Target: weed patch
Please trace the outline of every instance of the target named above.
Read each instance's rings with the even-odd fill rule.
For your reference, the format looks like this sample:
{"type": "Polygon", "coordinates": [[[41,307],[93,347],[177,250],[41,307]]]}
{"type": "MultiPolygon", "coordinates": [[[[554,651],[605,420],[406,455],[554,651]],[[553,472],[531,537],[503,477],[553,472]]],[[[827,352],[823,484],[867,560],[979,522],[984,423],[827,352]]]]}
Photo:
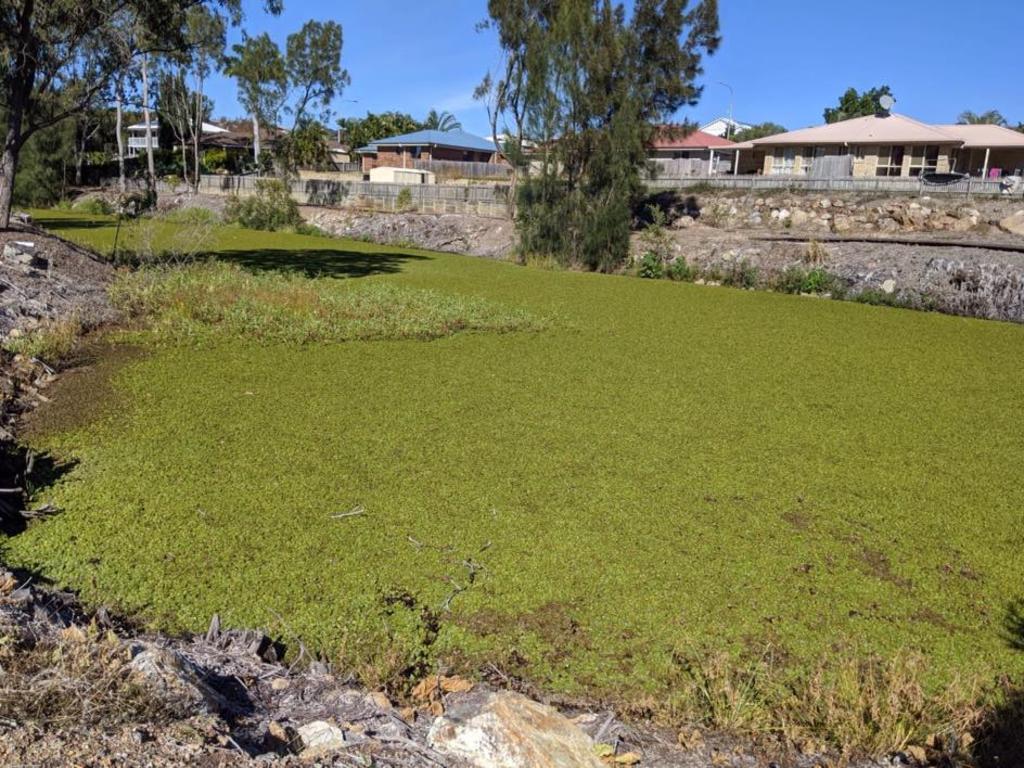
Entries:
{"type": "Polygon", "coordinates": [[[20,336],[8,337],[3,346],[9,352],[40,360],[55,368],[72,353],[82,332],[82,325],[76,316],[64,320],[48,321],[36,328],[20,336]]]}
{"type": "Polygon", "coordinates": [[[150,336],[162,342],[201,343],[218,339],[249,339],[262,342],[297,343],[392,339],[431,339],[466,331],[504,332],[540,329],[541,323],[526,312],[504,308],[487,301],[441,294],[435,291],[410,289],[379,282],[356,285],[342,285],[282,272],[250,272],[238,266],[215,261],[174,267],[155,266],[121,274],[110,290],[114,305],[142,324],[150,336]]]}

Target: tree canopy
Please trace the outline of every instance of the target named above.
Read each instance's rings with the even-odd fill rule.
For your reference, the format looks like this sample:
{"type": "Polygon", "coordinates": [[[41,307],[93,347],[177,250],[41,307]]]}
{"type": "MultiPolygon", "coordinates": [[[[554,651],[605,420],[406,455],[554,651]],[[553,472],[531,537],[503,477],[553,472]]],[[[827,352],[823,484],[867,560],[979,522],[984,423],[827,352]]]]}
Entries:
{"type": "Polygon", "coordinates": [[[772,122],[764,122],[739,131],[730,138],[737,143],[749,141],[786,132],[786,127],[772,122]]]}
{"type": "Polygon", "coordinates": [[[408,114],[395,111],[389,111],[380,113],[367,112],[365,117],[351,117],[339,119],[337,123],[341,132],[341,140],[349,145],[352,150],[365,146],[378,139],[412,132],[423,129],[423,124],[408,114]]]}
{"type": "Polygon", "coordinates": [[[423,129],[439,130],[445,132],[461,130],[462,126],[461,122],[452,114],[446,111],[438,111],[432,108],[428,113],[422,124],[423,129]]]}
{"type": "Polygon", "coordinates": [[[833,123],[854,118],[878,114],[881,110],[880,100],[884,96],[892,96],[892,91],[888,85],[882,85],[860,93],[856,88],[851,87],[840,97],[836,107],[829,107],[824,110],[824,119],[826,123],[833,123]]]}
{"type": "Polygon", "coordinates": [[[511,120],[520,123],[528,139],[541,147],[539,172],[528,177],[518,191],[520,244],[525,252],[554,255],[559,260],[598,269],[613,269],[627,257],[632,209],[641,193],[640,172],[654,125],[665,121],[682,106],[696,104],[702,92],[697,82],[703,57],[719,45],[717,0],[701,0],[691,7],[686,0],[636,0],[629,18],[624,7],[605,0],[489,0],[487,25],[496,29],[506,64],[495,85],[489,75],[477,94],[492,97],[492,125],[511,120]],[[517,89],[515,104],[508,95],[517,89]],[[505,93],[495,100],[494,91],[505,93]]]}
{"type": "MultiPolygon", "coordinates": [[[[129,67],[138,57],[189,49],[189,12],[203,7],[217,14],[226,14],[229,23],[241,22],[241,0],[26,0],[1,0],[0,5],[0,104],[4,117],[0,165],[0,229],[9,226],[13,187],[21,149],[34,134],[87,108],[99,94],[108,93],[115,78],[129,67]]],[[[270,12],[280,11],[280,0],[266,0],[265,7],[270,12]]]]}
{"type": "Polygon", "coordinates": [[[1004,127],[1008,127],[1008,122],[1002,114],[997,110],[992,109],[979,114],[971,111],[963,111],[958,117],[958,124],[964,125],[975,124],[989,124],[1004,127]]]}

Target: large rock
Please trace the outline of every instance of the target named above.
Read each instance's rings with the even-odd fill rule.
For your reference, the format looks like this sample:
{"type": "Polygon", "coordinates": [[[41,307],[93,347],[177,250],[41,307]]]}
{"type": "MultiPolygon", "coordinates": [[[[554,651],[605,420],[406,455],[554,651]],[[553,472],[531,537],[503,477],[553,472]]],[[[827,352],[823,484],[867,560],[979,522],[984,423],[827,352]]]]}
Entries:
{"type": "Polygon", "coordinates": [[[429,732],[429,741],[436,750],[453,758],[459,758],[478,768],[599,768],[603,765],[593,751],[593,741],[578,727],[552,708],[530,700],[518,694],[503,692],[497,693],[481,691],[469,695],[456,702],[445,716],[436,719],[429,732]]]}
{"type": "Polygon", "coordinates": [[[148,643],[138,642],[129,646],[130,667],[155,693],[168,702],[176,705],[189,713],[216,713],[226,707],[226,702],[216,691],[205,682],[198,668],[182,656],[169,649],[148,643]]]}
{"type": "Polygon", "coordinates": [[[999,223],[999,227],[1006,232],[1017,235],[1024,236],[1024,210],[1020,210],[1009,216],[1003,219],[999,223]]]}
{"type": "Polygon", "coordinates": [[[300,756],[305,759],[312,759],[322,757],[345,748],[347,744],[344,730],[329,722],[319,720],[305,724],[298,729],[298,734],[302,742],[303,748],[300,756]]]}

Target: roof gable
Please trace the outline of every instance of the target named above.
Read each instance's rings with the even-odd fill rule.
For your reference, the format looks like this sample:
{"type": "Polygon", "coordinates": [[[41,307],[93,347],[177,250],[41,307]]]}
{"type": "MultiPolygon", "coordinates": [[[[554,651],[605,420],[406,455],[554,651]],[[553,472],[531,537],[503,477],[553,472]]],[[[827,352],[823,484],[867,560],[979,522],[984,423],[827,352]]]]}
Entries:
{"type": "Polygon", "coordinates": [[[895,143],[911,144],[915,143],[958,144],[960,140],[937,127],[925,124],[903,115],[894,113],[887,115],[873,115],[855,118],[830,124],[797,130],[753,140],[750,144],[754,146],[777,145],[805,145],[895,143]]]}
{"type": "Polygon", "coordinates": [[[654,149],[691,149],[730,148],[735,146],[735,142],[700,130],[687,132],[680,126],[663,126],[658,128],[649,146],[654,149]]]}

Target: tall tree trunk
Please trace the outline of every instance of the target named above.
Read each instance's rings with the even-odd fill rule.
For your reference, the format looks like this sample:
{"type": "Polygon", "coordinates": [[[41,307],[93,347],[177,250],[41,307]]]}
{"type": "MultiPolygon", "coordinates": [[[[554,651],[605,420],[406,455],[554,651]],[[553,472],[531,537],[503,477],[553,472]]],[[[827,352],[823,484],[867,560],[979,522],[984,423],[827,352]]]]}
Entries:
{"type": "Polygon", "coordinates": [[[198,193],[200,178],[200,145],[202,133],[203,113],[202,105],[203,103],[203,78],[200,76],[197,81],[197,87],[195,97],[195,124],[193,130],[193,151],[194,155],[193,160],[194,166],[192,193],[198,193]]]}
{"type": "Polygon", "coordinates": [[[0,162],[0,231],[9,228],[13,196],[14,180],[17,167],[18,156],[20,148],[16,141],[12,141],[12,132],[9,128],[0,162]]]}
{"type": "Polygon", "coordinates": [[[156,182],[155,163],[152,142],[152,134],[151,113],[149,102],[148,56],[143,56],[141,65],[142,83],[143,114],[146,127],[145,136],[145,145],[147,158],[148,186],[151,194],[155,197],[156,191],[156,182]]]}
{"type": "Polygon", "coordinates": [[[84,158],[86,151],[88,136],[87,131],[89,126],[82,126],[81,135],[76,137],[77,144],[76,148],[75,165],[75,183],[76,187],[82,187],[82,182],[84,158]]]}
{"type": "Polygon", "coordinates": [[[9,228],[15,179],[20,151],[28,136],[23,134],[23,125],[26,111],[29,104],[36,75],[36,59],[25,49],[31,39],[31,19],[34,12],[34,0],[25,0],[18,21],[20,39],[24,47],[17,51],[14,64],[4,78],[8,86],[5,93],[0,95],[7,103],[7,125],[0,160],[0,230],[9,228]]]}
{"type": "Polygon", "coordinates": [[[119,176],[119,191],[121,195],[125,195],[127,190],[125,163],[125,152],[123,132],[123,75],[119,75],[117,84],[116,101],[116,127],[117,153],[119,176]]]}
{"type": "Polygon", "coordinates": [[[252,114],[253,134],[253,144],[254,158],[257,176],[260,176],[260,153],[261,149],[260,144],[260,126],[258,118],[256,114],[252,114]]]}

